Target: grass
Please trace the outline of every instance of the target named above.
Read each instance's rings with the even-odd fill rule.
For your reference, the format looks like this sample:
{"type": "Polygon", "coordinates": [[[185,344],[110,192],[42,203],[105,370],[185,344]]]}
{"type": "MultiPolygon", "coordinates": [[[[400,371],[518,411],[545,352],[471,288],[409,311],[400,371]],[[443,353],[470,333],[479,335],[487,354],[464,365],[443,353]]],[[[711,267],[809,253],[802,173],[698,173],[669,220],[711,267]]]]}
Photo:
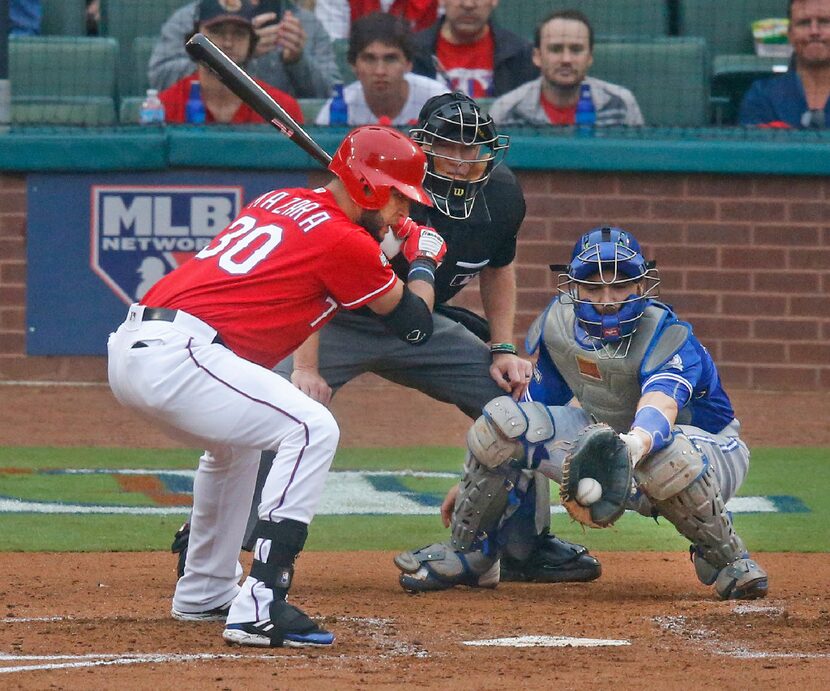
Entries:
{"type": "MultiPolygon", "coordinates": [[[[29,500],[140,506],[154,505],[152,499],[141,491],[125,491],[112,475],[43,474],[46,469],[139,469],[160,470],[195,469],[199,451],[80,448],[0,447],[0,496],[29,500]]],[[[830,523],[830,450],[814,448],[792,449],[755,449],[749,476],[739,494],[746,496],[792,496],[810,510],[803,513],[764,513],[735,515],[736,528],[753,551],[830,551],[830,535],[825,527],[830,523]]],[[[151,516],[5,513],[0,534],[0,551],[135,551],[167,549],[184,515],[151,516]]],[[[440,541],[448,536],[436,512],[426,516],[318,516],[311,525],[308,550],[401,550],[440,541]]],[[[687,543],[665,519],[658,522],[629,513],[609,530],[585,530],[562,515],[552,516],[553,530],[561,536],[587,545],[593,550],[684,550],[687,543]]],[[[411,470],[459,473],[464,451],[455,447],[380,448],[339,450],[333,466],[335,470],[411,470]]],[[[455,479],[406,477],[400,480],[407,490],[432,497],[437,504],[455,479]]]]}

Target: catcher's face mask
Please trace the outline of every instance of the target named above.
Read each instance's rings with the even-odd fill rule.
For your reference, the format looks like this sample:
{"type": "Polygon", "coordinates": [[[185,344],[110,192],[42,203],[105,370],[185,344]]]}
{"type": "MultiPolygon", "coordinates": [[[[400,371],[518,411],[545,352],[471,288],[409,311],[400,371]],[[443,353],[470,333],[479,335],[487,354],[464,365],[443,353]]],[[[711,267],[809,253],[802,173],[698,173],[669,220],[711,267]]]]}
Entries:
{"type": "Polygon", "coordinates": [[[621,229],[604,227],[595,229],[584,235],[576,245],[566,274],[559,275],[557,288],[573,305],[578,324],[585,333],[585,339],[604,358],[626,357],[631,339],[649,299],[656,297],[659,280],[654,264],[645,260],[641,253],[639,244],[634,237],[621,229]]]}
{"type": "Polygon", "coordinates": [[[422,147],[427,156],[428,166],[424,186],[439,211],[450,218],[467,219],[471,214],[476,196],[487,182],[493,170],[501,161],[509,145],[509,137],[497,134],[492,118],[483,115],[475,101],[460,92],[435,96],[426,102],[420,113],[418,126],[410,131],[410,137],[422,147]]]}

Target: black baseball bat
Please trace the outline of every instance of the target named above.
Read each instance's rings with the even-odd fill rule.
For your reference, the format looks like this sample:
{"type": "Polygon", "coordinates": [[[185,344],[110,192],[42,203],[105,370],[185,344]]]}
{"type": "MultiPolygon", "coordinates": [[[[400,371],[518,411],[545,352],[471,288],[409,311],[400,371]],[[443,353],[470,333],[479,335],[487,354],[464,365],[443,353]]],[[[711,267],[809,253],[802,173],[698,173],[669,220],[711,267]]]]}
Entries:
{"type": "Polygon", "coordinates": [[[231,91],[269,123],[278,129],[313,158],[327,168],[332,158],[292,117],[239,66],[203,34],[197,32],[186,44],[186,50],[193,59],[210,68],[231,91]]]}

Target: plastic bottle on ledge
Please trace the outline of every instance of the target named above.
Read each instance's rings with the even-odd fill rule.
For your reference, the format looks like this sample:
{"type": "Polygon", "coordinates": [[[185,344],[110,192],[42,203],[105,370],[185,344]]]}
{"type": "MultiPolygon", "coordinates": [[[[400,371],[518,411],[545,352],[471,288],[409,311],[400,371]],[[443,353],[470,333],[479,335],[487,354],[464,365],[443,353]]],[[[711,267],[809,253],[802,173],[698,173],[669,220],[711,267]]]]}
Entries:
{"type": "Polygon", "coordinates": [[[193,124],[204,124],[206,117],[206,113],[204,104],[201,97],[201,89],[199,81],[193,81],[190,86],[190,90],[185,109],[186,122],[193,124]]]}
{"type": "Polygon", "coordinates": [[[144,100],[141,105],[139,117],[140,124],[145,125],[150,125],[163,124],[165,121],[165,111],[164,106],[158,95],[158,90],[154,89],[148,89],[144,100]]]}
{"type": "Polygon", "coordinates": [[[334,85],[332,101],[329,110],[329,124],[332,126],[348,126],[348,107],[345,101],[343,92],[344,86],[341,82],[334,85]]]}
{"type": "Polygon", "coordinates": [[[580,87],[580,93],[576,108],[575,119],[576,132],[578,136],[593,136],[596,122],[596,112],[591,93],[591,88],[589,84],[583,83],[580,87]]]}

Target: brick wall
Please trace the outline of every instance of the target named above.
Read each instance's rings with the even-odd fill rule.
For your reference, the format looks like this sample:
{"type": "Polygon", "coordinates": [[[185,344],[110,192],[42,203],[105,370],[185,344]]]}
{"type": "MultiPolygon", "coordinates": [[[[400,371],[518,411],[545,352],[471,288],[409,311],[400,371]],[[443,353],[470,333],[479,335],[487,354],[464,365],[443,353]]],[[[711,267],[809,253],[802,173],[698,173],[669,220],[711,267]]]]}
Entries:
{"type": "MultiPolygon", "coordinates": [[[[636,233],[649,256],[657,259],[662,279],[661,296],[694,324],[696,333],[715,356],[727,385],[738,388],[815,390],[830,387],[830,196],[830,183],[820,178],[728,176],[712,175],[524,172],[519,174],[529,205],[518,254],[519,301],[516,320],[520,335],[555,292],[555,276],[546,265],[566,262],[577,234],[600,223],[618,224],[636,233]]],[[[105,366],[102,358],[28,357],[24,355],[25,315],[25,177],[0,175],[0,379],[43,379],[104,380],[105,366]]],[[[472,286],[464,291],[461,304],[479,307],[476,291],[472,286]]]]}

